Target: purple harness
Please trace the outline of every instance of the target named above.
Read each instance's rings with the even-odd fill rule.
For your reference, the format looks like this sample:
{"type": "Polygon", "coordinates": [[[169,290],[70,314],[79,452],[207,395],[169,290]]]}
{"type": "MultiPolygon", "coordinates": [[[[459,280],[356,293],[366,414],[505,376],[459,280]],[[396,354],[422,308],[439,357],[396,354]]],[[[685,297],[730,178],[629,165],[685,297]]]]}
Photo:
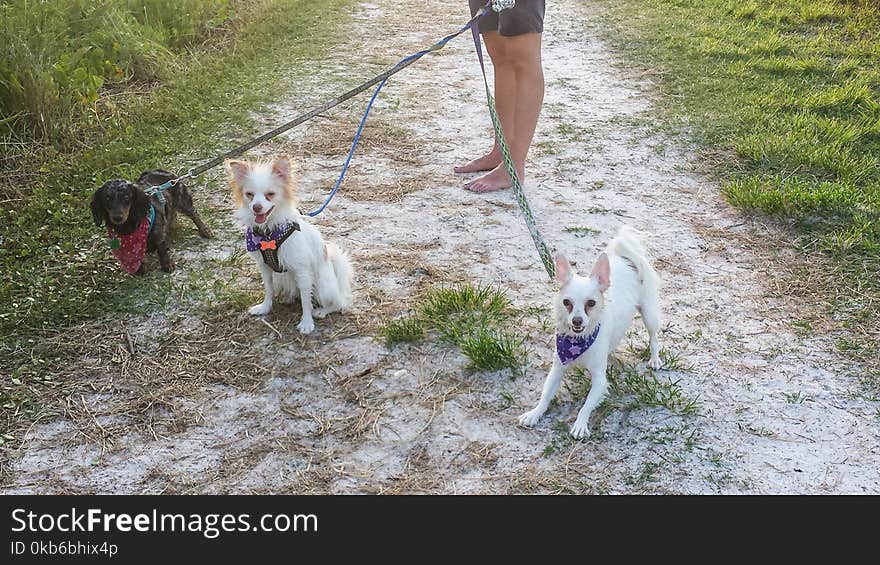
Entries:
{"type": "Polygon", "coordinates": [[[584,337],[574,337],[567,335],[557,334],[557,341],[556,346],[558,358],[564,366],[575,360],[592,346],[597,338],[601,326],[597,325],[594,331],[590,336],[584,337]]]}
{"type": "Polygon", "coordinates": [[[277,253],[280,247],[288,237],[301,228],[297,222],[292,223],[280,226],[270,233],[266,235],[256,232],[249,227],[246,233],[246,247],[249,252],[256,251],[260,251],[264,261],[274,271],[279,273],[284,272],[284,268],[280,264],[277,253]]]}

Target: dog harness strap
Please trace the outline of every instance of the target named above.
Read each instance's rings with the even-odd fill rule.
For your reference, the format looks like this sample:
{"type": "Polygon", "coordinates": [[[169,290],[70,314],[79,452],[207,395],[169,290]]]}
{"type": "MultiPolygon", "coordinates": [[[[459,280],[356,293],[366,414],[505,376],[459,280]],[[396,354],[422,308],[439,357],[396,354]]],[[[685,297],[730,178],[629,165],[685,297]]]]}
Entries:
{"type": "Polygon", "coordinates": [[[557,334],[557,340],[556,347],[558,356],[563,365],[566,365],[579,357],[591,347],[596,340],[600,330],[601,325],[599,324],[590,336],[584,337],[577,337],[561,334],[557,334]]]}
{"type": "Polygon", "coordinates": [[[151,233],[155,222],[156,212],[154,206],[150,203],[150,207],[149,224],[148,233],[151,233]]]}
{"type": "Polygon", "coordinates": [[[280,264],[277,253],[281,245],[296,231],[300,231],[300,226],[296,221],[278,228],[270,234],[264,235],[248,227],[246,234],[246,247],[249,252],[254,251],[260,251],[264,261],[274,272],[281,273],[285,271],[280,264]]]}

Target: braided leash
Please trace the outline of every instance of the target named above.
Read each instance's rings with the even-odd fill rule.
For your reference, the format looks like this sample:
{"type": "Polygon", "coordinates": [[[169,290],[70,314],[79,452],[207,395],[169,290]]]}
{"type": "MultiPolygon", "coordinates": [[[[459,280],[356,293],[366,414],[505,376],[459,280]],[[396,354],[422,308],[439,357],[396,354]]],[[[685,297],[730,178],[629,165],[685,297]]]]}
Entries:
{"type": "Polygon", "coordinates": [[[484,80],[490,115],[494,131],[503,159],[506,170],[511,180],[513,193],[542,262],[550,278],[555,278],[555,264],[551,254],[539,231],[533,214],[522,187],[511,157],[495,106],[495,101],[490,89],[486,73],[478,27],[472,25],[471,29],[484,80]]]}

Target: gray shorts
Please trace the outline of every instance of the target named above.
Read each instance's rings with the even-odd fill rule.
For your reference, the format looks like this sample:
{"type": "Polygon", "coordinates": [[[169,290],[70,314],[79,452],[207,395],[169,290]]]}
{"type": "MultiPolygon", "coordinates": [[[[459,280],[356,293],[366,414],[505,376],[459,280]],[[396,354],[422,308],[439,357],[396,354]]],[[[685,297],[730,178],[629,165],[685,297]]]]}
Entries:
{"type": "MultiPolygon", "coordinates": [[[[483,33],[489,31],[496,31],[503,36],[513,36],[535,32],[539,33],[543,32],[543,21],[545,9],[545,0],[516,0],[515,5],[512,9],[495,12],[490,9],[489,13],[482,17],[479,22],[479,31],[483,33]]],[[[471,16],[475,15],[479,9],[486,4],[486,0],[469,0],[471,16]]]]}

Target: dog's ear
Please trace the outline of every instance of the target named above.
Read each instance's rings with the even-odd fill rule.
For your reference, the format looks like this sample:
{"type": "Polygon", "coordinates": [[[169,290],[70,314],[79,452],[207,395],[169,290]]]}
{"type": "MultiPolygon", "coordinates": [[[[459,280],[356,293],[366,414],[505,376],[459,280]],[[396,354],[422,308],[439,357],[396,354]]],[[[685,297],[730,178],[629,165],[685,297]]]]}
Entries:
{"type": "Polygon", "coordinates": [[[571,280],[573,274],[570,263],[564,254],[558,253],[555,257],[556,270],[555,275],[556,280],[562,287],[571,280]]]}
{"type": "Polygon", "coordinates": [[[250,165],[246,161],[238,160],[226,160],[225,165],[227,170],[236,183],[241,184],[249,171],[250,171],[250,165]]]}
{"type": "Polygon", "coordinates": [[[289,159],[285,156],[274,159],[272,166],[272,172],[286,183],[291,179],[291,167],[289,159]]]}
{"type": "Polygon", "coordinates": [[[290,161],[287,156],[281,156],[274,161],[272,165],[272,173],[282,180],[284,188],[284,195],[286,200],[294,204],[298,201],[295,188],[295,180],[290,161]]]}
{"type": "Polygon", "coordinates": [[[606,253],[602,253],[599,257],[591,273],[591,277],[596,279],[599,285],[599,289],[603,292],[609,288],[610,284],[610,266],[609,259],[606,253]]]}
{"type": "Polygon", "coordinates": [[[229,177],[231,190],[236,204],[240,206],[243,202],[242,187],[244,180],[250,169],[250,165],[245,161],[237,160],[232,160],[226,159],[225,166],[229,177]]]}
{"type": "Polygon", "coordinates": [[[106,213],[104,207],[100,201],[100,197],[103,192],[105,185],[96,190],[90,202],[90,206],[93,218],[96,226],[101,226],[106,220],[106,213]]]}
{"type": "Polygon", "coordinates": [[[130,193],[132,203],[130,212],[138,222],[139,220],[146,216],[150,202],[149,198],[143,190],[131,183],[127,183],[130,193]]]}

